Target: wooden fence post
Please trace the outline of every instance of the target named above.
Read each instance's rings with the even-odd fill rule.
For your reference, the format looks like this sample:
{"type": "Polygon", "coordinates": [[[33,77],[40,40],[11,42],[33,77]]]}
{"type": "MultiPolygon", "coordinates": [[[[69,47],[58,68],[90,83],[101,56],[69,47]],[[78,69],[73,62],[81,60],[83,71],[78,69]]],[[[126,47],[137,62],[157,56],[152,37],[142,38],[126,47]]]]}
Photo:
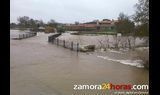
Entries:
{"type": "Polygon", "coordinates": [[[21,39],[21,35],[19,33],[19,39],[21,39]]]}
{"type": "Polygon", "coordinates": [[[22,38],[25,38],[25,34],[22,34],[22,38]]]}
{"type": "Polygon", "coordinates": [[[73,40],[71,43],[71,50],[73,50],[73,40]]]}
{"type": "Polygon", "coordinates": [[[79,43],[77,43],[77,53],[79,50],[79,43]]]}
{"type": "Polygon", "coordinates": [[[54,40],[55,40],[53,37],[52,42],[54,45],[54,40]]]}
{"type": "Polygon", "coordinates": [[[59,45],[59,39],[57,37],[57,45],[59,45]]]}
{"type": "Polygon", "coordinates": [[[65,47],[65,40],[63,40],[63,47],[65,47]]]}
{"type": "Polygon", "coordinates": [[[48,42],[50,42],[50,35],[48,38],[48,42]]]}

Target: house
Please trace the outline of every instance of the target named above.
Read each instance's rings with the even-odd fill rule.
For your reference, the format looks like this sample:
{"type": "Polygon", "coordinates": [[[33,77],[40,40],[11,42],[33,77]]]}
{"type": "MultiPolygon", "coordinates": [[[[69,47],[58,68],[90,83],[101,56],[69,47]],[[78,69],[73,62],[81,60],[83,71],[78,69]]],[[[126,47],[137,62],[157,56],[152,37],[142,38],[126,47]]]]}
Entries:
{"type": "Polygon", "coordinates": [[[95,31],[100,30],[113,29],[115,25],[115,21],[116,22],[118,21],[116,20],[111,19],[113,20],[106,19],[101,20],[103,21],[95,20],[90,22],[75,24],[69,24],[65,25],[65,29],[67,30],[74,31],[95,31]]]}

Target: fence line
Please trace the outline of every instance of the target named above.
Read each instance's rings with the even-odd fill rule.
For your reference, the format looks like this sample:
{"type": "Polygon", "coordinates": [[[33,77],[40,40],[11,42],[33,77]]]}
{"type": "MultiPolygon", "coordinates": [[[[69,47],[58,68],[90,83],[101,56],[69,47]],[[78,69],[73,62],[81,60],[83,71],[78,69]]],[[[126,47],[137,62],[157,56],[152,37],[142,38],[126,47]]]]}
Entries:
{"type": "Polygon", "coordinates": [[[48,36],[48,42],[52,42],[52,40],[53,40],[62,34],[56,34],[48,36]]]}
{"type": "Polygon", "coordinates": [[[37,33],[35,32],[30,32],[23,34],[19,34],[17,38],[11,38],[14,39],[18,39],[18,40],[27,38],[32,37],[37,35],[37,33]]]}
{"type": "Polygon", "coordinates": [[[58,45],[59,46],[63,46],[61,47],[67,48],[71,50],[79,52],[79,43],[74,43],[72,40],[72,42],[64,40],[63,40],[56,38],[57,39],[53,39],[52,42],[54,44],[58,45]]]}
{"type": "Polygon", "coordinates": [[[35,36],[38,34],[35,32],[28,32],[30,33],[23,34],[19,34],[19,39],[23,39],[35,36]]]}
{"type": "Polygon", "coordinates": [[[63,46],[61,47],[67,48],[71,50],[79,52],[80,47],[79,49],[79,43],[74,43],[72,40],[72,42],[64,40],[62,40],[58,38],[56,38],[62,34],[55,34],[48,37],[48,42],[55,44],[58,46],[63,46]]]}

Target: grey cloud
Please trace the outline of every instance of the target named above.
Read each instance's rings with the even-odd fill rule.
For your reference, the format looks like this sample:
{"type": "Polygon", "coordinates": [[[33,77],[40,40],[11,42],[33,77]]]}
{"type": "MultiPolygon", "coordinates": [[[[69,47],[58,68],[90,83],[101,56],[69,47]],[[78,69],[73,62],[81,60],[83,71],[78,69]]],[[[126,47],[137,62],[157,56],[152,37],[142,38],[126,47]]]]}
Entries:
{"type": "Polygon", "coordinates": [[[11,0],[10,7],[10,20],[11,22],[15,22],[16,21],[18,16],[28,16],[35,19],[41,19],[46,22],[50,20],[50,19],[54,19],[59,22],[73,23],[74,21],[78,21],[83,22],[92,20],[97,19],[109,18],[110,19],[115,19],[117,18],[119,13],[122,12],[127,13],[125,14],[132,15],[134,12],[134,5],[139,1],[137,0],[11,0]]]}

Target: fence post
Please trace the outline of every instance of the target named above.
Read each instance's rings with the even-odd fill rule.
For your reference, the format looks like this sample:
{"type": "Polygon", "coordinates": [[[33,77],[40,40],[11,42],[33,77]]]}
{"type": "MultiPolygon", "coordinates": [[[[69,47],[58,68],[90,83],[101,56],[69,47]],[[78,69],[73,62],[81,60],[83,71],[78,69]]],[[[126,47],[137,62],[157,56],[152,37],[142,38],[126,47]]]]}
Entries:
{"type": "Polygon", "coordinates": [[[50,43],[52,38],[52,37],[50,35],[49,40],[50,43]]]}
{"type": "Polygon", "coordinates": [[[63,45],[65,48],[65,40],[63,40],[63,45]]]}
{"type": "Polygon", "coordinates": [[[73,40],[71,43],[71,50],[73,50],[73,40]]]}
{"type": "Polygon", "coordinates": [[[21,35],[19,33],[19,39],[21,39],[21,35]]]}
{"type": "Polygon", "coordinates": [[[59,39],[57,37],[57,45],[59,45],[59,39]]]}
{"type": "Polygon", "coordinates": [[[77,43],[77,53],[79,50],[79,43],[77,43]]]}
{"type": "Polygon", "coordinates": [[[22,34],[22,38],[25,38],[25,34],[22,34]]]}
{"type": "Polygon", "coordinates": [[[50,42],[50,36],[48,36],[48,42],[50,42]]]}
{"type": "Polygon", "coordinates": [[[53,37],[52,42],[54,45],[54,40],[55,40],[53,37]]]}

